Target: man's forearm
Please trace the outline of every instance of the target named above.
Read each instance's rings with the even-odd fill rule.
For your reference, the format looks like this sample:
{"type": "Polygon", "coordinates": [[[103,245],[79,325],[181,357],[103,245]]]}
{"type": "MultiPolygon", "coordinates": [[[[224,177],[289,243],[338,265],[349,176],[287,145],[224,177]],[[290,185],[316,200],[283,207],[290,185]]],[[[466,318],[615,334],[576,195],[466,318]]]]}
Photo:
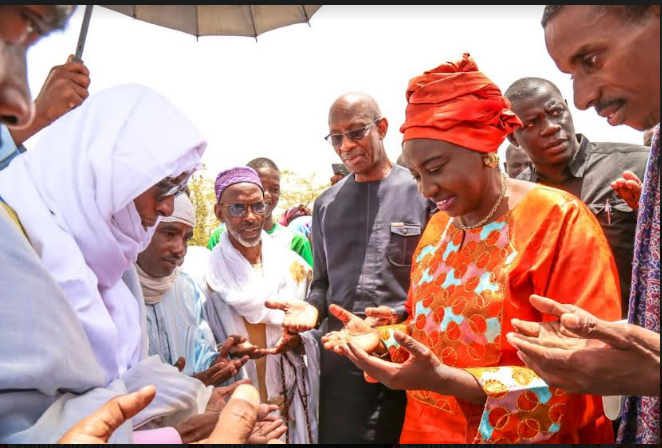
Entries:
{"type": "Polygon", "coordinates": [[[628,338],[635,348],[641,355],[642,359],[642,376],[639,382],[645,389],[642,394],[645,396],[659,396],[660,392],[660,334],[635,325],[628,325],[628,338]]]}

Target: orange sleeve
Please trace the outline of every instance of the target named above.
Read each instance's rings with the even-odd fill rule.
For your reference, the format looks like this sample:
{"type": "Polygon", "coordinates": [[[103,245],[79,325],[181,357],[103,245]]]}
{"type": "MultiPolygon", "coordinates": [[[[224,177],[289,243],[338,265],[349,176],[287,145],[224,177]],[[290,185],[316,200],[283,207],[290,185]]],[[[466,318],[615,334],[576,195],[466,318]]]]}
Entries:
{"type": "MultiPolygon", "coordinates": [[[[567,204],[567,216],[556,249],[555,258],[543,296],[548,297],[562,303],[573,304],[604,320],[616,321],[621,319],[620,285],[616,263],[604,233],[593,213],[582,203],[577,200],[567,204]]],[[[589,427],[598,419],[605,419],[601,396],[566,395],[567,411],[565,420],[568,430],[589,427]]],[[[542,315],[543,321],[557,321],[555,316],[542,315]]],[[[561,432],[565,432],[562,424],[561,432]]]]}
{"type": "MultiPolygon", "coordinates": [[[[513,329],[509,322],[512,317],[536,321],[557,321],[555,316],[540,315],[528,302],[530,294],[538,294],[564,303],[575,304],[602,319],[612,321],[620,319],[620,295],[617,269],[605,236],[595,217],[579,200],[565,194],[566,201],[559,203],[546,214],[542,205],[539,210],[543,218],[531,216],[519,216],[518,231],[514,232],[516,248],[524,248],[520,262],[528,281],[515,278],[510,283],[512,301],[504,310],[504,336],[513,329]],[[529,239],[517,242],[517,234],[529,239]],[[528,285],[519,290],[517,285],[528,285]]],[[[611,424],[604,416],[601,397],[568,394],[561,390],[548,387],[533,371],[525,367],[517,367],[519,360],[514,349],[504,339],[502,359],[507,366],[472,369],[466,369],[484,389],[487,398],[474,442],[487,443],[530,443],[544,441],[551,443],[573,440],[581,433],[585,441],[604,439],[606,431],[611,433],[611,424]]]]}
{"type": "Polygon", "coordinates": [[[617,269],[610,247],[596,218],[581,201],[568,194],[550,188],[538,187],[541,197],[528,206],[521,209],[513,217],[512,241],[517,251],[517,265],[509,279],[509,301],[504,310],[504,334],[512,330],[509,320],[513,317],[533,321],[551,321],[557,318],[542,315],[530,305],[529,300],[531,293],[550,298],[562,303],[574,304],[602,319],[610,321],[620,320],[620,289],[617,269]]]}
{"type": "MultiPolygon", "coordinates": [[[[579,200],[566,203],[566,218],[556,245],[551,268],[546,280],[546,287],[539,294],[562,303],[574,304],[601,319],[609,321],[621,320],[620,287],[617,268],[612,253],[602,229],[593,214],[579,200]]],[[[557,320],[552,316],[543,316],[545,321],[557,320]]]]}

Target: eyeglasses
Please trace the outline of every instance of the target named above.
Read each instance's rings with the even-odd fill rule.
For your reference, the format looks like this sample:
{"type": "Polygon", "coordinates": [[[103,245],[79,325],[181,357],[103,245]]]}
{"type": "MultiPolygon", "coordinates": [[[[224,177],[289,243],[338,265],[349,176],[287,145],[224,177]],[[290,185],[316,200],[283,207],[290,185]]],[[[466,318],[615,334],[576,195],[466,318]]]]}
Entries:
{"type": "Polygon", "coordinates": [[[173,177],[167,177],[162,180],[155,185],[158,191],[156,195],[156,201],[161,202],[165,200],[171,196],[178,196],[184,191],[193,172],[189,172],[191,173],[186,173],[182,180],[178,183],[175,183],[173,177]]]}
{"type": "Polygon", "coordinates": [[[345,136],[351,140],[355,142],[360,140],[364,138],[372,126],[382,118],[377,118],[367,125],[360,128],[354,129],[342,134],[330,134],[325,137],[325,140],[330,143],[334,147],[340,147],[342,144],[345,136]]]}
{"type": "Polygon", "coordinates": [[[238,202],[236,203],[219,203],[220,206],[228,208],[232,216],[238,218],[244,218],[248,213],[249,207],[253,213],[260,216],[264,216],[267,213],[270,203],[265,201],[258,201],[250,204],[238,202]]]}

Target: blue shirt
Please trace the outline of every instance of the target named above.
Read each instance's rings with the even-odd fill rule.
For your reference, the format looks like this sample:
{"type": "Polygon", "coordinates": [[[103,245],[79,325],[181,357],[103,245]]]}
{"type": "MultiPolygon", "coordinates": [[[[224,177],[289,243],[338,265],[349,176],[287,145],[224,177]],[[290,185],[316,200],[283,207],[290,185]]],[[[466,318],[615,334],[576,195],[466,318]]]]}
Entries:
{"type": "Polygon", "coordinates": [[[25,148],[21,145],[17,146],[14,141],[8,129],[5,125],[0,125],[0,171],[6,168],[15,157],[25,152],[25,148]]]}

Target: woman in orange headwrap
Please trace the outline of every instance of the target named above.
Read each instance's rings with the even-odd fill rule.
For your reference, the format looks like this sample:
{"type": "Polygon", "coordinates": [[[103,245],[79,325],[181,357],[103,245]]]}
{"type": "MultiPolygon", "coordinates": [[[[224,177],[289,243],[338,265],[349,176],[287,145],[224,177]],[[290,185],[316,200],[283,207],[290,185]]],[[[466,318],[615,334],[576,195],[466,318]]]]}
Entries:
{"type": "Polygon", "coordinates": [[[505,335],[513,330],[511,320],[541,321],[555,319],[539,313],[529,302],[531,295],[541,295],[565,303],[571,302],[607,321],[620,318],[619,286],[612,254],[596,219],[580,200],[561,191],[508,178],[499,171],[496,152],[508,134],[522,125],[499,90],[479,69],[467,53],[460,62],[446,63],[411,80],[407,91],[408,104],[404,126],[404,156],[422,195],[437,203],[440,212],[431,219],[414,256],[410,291],[407,304],[410,318],[403,325],[371,329],[365,322],[343,309],[334,308],[331,312],[346,323],[344,330],[324,336],[325,348],[347,355],[352,361],[388,386],[408,390],[408,403],[401,443],[537,443],[613,443],[611,423],[604,416],[600,397],[570,395],[550,388],[520,361],[505,335]]]}

